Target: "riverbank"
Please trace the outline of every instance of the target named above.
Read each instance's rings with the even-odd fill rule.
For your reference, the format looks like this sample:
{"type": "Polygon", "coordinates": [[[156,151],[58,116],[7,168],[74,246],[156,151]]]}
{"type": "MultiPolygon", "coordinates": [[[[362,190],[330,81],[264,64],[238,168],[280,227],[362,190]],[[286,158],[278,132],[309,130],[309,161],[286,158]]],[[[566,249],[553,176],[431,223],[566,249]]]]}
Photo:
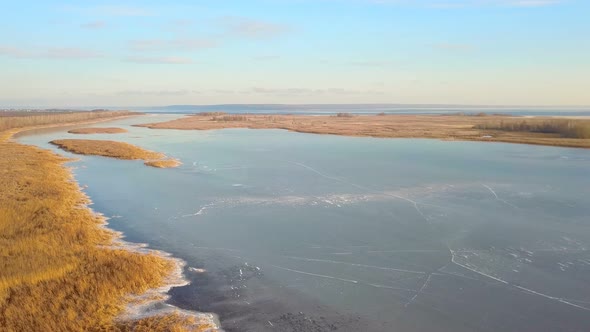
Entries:
{"type": "MultiPolygon", "coordinates": [[[[178,263],[154,251],[140,251],[131,249],[119,240],[118,234],[104,227],[106,220],[87,207],[90,202],[73,179],[72,173],[63,165],[70,160],[46,150],[13,142],[11,136],[30,127],[19,128],[10,127],[0,133],[0,208],[0,299],[0,330],[37,331],[112,330],[116,331],[141,330],[159,331],[182,330],[204,331],[216,328],[210,317],[190,316],[178,311],[131,320],[117,319],[125,313],[133,295],[140,295],[151,289],[165,287],[171,275],[179,271],[178,263]]],[[[78,123],[76,118],[63,118],[48,119],[43,125],[54,126],[78,123]]],[[[86,121],[109,120],[117,118],[117,114],[86,121]]],[[[134,305],[148,303],[150,299],[144,299],[134,305]]]]}
{"type": "MultiPolygon", "coordinates": [[[[362,136],[388,138],[431,138],[435,139],[516,143],[555,146],[583,148],[590,148],[590,138],[563,137],[559,132],[544,132],[504,130],[502,126],[490,124],[530,121],[560,121],[554,118],[539,118],[525,120],[517,117],[498,115],[480,116],[458,115],[374,115],[358,116],[345,113],[336,116],[282,115],[238,115],[210,114],[206,113],[186,116],[175,120],[157,123],[141,124],[137,126],[155,129],[204,130],[232,128],[267,129],[282,129],[304,133],[325,134],[349,136],[362,136]]],[[[569,122],[590,128],[589,120],[575,119],[568,119],[569,122]]]]}

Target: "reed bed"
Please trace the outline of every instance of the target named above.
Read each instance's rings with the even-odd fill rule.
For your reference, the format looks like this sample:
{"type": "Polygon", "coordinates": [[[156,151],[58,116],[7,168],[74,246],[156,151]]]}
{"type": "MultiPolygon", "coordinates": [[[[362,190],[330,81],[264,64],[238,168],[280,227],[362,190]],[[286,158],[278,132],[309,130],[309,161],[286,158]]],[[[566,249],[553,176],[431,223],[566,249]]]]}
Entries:
{"type": "Polygon", "coordinates": [[[95,155],[128,160],[146,160],[161,159],[165,158],[165,154],[146,150],[128,143],[106,140],[67,139],[60,139],[49,142],[67,151],[78,154],[89,155],[95,155]]]}
{"type": "Polygon", "coordinates": [[[103,128],[94,127],[91,127],[87,128],[81,128],[69,130],[68,133],[77,134],[108,134],[127,133],[128,131],[122,128],[111,127],[103,128]]]}
{"type": "Polygon", "coordinates": [[[122,116],[139,114],[134,112],[124,111],[89,111],[87,112],[77,112],[53,114],[18,116],[4,116],[0,117],[0,131],[16,128],[30,127],[34,126],[65,123],[90,121],[93,120],[105,119],[122,116]]]}
{"type": "Polygon", "coordinates": [[[215,121],[223,122],[242,121],[247,121],[248,119],[248,117],[244,115],[237,115],[233,114],[235,115],[228,115],[216,116],[212,117],[212,120],[215,121]]]}
{"type": "Polygon", "coordinates": [[[235,116],[225,121],[214,121],[210,118],[191,116],[165,122],[141,124],[136,126],[157,129],[206,130],[229,128],[274,129],[281,129],[304,133],[398,138],[433,138],[447,140],[458,140],[515,143],[590,148],[590,141],[588,134],[588,120],[572,119],[521,119],[511,116],[478,114],[474,115],[417,115],[401,114],[351,115],[347,113],[316,116],[304,115],[261,115],[235,116]],[[530,126],[514,131],[500,130],[504,128],[511,128],[507,123],[520,123],[524,120],[526,124],[549,121],[560,124],[556,129],[549,130],[540,125],[536,128],[530,126]],[[519,131],[523,129],[536,131],[519,131]]]}
{"type": "Polygon", "coordinates": [[[172,168],[177,167],[181,165],[181,162],[175,159],[166,159],[162,160],[152,160],[146,161],[143,163],[147,166],[149,166],[157,168],[172,168]]]}
{"type": "Polygon", "coordinates": [[[62,149],[73,153],[85,155],[94,155],[127,160],[145,160],[145,165],[158,168],[167,168],[176,167],[181,164],[178,160],[167,158],[165,154],[157,152],[150,151],[128,143],[106,140],[65,139],[51,141],[50,143],[56,145],[62,149]]]}
{"type": "MultiPolygon", "coordinates": [[[[71,173],[63,164],[68,160],[49,151],[12,142],[9,133],[4,132],[0,137],[0,223],[0,331],[182,331],[189,330],[204,331],[212,327],[209,322],[199,322],[191,318],[176,314],[124,322],[115,319],[124,311],[130,295],[142,294],[149,289],[160,287],[174,268],[174,262],[161,256],[130,251],[118,244],[115,233],[103,227],[103,219],[85,207],[89,202],[72,179],[71,173]]],[[[17,124],[11,122],[6,128],[17,126],[79,121],[84,121],[97,118],[88,114],[70,116],[54,115],[58,118],[31,119],[17,124]]],[[[98,118],[104,118],[103,113],[98,118]]]]}

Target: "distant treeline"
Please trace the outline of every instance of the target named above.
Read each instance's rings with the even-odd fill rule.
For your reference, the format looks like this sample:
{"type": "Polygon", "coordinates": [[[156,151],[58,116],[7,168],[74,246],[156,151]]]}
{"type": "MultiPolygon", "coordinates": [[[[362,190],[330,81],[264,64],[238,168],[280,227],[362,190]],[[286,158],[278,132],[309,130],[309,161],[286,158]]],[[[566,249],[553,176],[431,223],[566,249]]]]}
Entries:
{"type": "Polygon", "coordinates": [[[31,126],[84,121],[87,121],[96,119],[107,118],[136,114],[138,113],[127,111],[106,111],[100,110],[98,111],[85,111],[66,113],[61,113],[49,114],[45,113],[40,115],[14,116],[4,116],[0,117],[0,131],[2,131],[14,128],[19,128],[31,126]]]}
{"type": "Polygon", "coordinates": [[[336,114],[336,117],[352,117],[354,116],[350,113],[344,112],[340,112],[336,114]]]}
{"type": "Polygon", "coordinates": [[[590,138],[590,120],[564,119],[538,119],[514,120],[503,120],[483,123],[475,126],[478,129],[497,130],[506,131],[547,133],[558,134],[562,137],[569,138],[579,138],[586,139],[590,138]]]}

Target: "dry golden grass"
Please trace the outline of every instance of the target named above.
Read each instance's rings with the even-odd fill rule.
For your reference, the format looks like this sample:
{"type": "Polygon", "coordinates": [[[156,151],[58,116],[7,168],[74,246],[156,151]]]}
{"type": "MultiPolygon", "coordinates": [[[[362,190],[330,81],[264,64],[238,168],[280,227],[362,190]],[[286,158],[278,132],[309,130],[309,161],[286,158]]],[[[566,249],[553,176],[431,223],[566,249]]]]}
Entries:
{"type": "MultiPolygon", "coordinates": [[[[177,315],[144,319],[134,322],[117,322],[115,318],[123,312],[128,296],[132,294],[140,294],[151,288],[159,287],[173,268],[173,262],[160,256],[131,252],[117,246],[114,240],[116,234],[100,226],[103,221],[84,206],[88,202],[69,172],[62,164],[68,160],[49,151],[8,141],[12,132],[0,132],[0,221],[0,331],[183,331],[187,318],[177,315]]],[[[194,330],[204,330],[210,326],[205,323],[193,322],[194,330]]]]}
{"type": "MultiPolygon", "coordinates": [[[[356,116],[348,114],[337,116],[277,115],[242,115],[233,118],[229,121],[218,120],[214,117],[200,116],[188,116],[167,122],[144,124],[137,126],[158,129],[207,130],[229,128],[274,129],[283,129],[297,132],[321,134],[400,138],[432,138],[448,140],[488,141],[590,148],[590,139],[563,137],[559,134],[527,131],[516,131],[512,132],[485,127],[486,124],[502,121],[514,121],[515,117],[493,115],[489,116],[439,115],[394,115],[356,116]]],[[[569,120],[576,124],[583,120],[569,120]]]]}
{"type": "Polygon", "coordinates": [[[248,117],[245,115],[232,115],[226,114],[224,115],[214,116],[210,119],[213,121],[220,121],[224,122],[231,121],[239,121],[237,122],[244,121],[248,121],[248,117]]]}
{"type": "Polygon", "coordinates": [[[69,130],[68,133],[77,134],[108,134],[125,133],[128,131],[127,130],[120,128],[111,127],[105,128],[96,128],[90,127],[88,128],[82,128],[69,130]]]}
{"type": "Polygon", "coordinates": [[[62,123],[81,122],[93,120],[106,119],[125,116],[136,115],[140,114],[127,111],[90,111],[86,112],[74,112],[53,114],[43,113],[42,115],[31,113],[29,113],[34,115],[20,116],[0,116],[0,131],[4,131],[10,129],[28,127],[58,123],[62,123]]]}
{"type": "Polygon", "coordinates": [[[95,155],[128,160],[145,160],[145,165],[158,168],[167,168],[176,167],[181,164],[178,160],[172,159],[166,159],[166,155],[158,152],[149,151],[128,143],[106,140],[94,140],[72,139],[62,139],[49,142],[67,151],[78,154],[89,155],[95,155]]]}
{"type": "Polygon", "coordinates": [[[161,159],[165,158],[165,154],[146,150],[128,143],[106,140],[65,139],[51,141],[50,143],[55,145],[67,151],[78,154],[89,155],[95,155],[128,160],[144,160],[161,159]]]}
{"type": "Polygon", "coordinates": [[[182,164],[177,160],[173,159],[166,159],[164,160],[156,160],[146,161],[144,164],[148,166],[159,168],[172,168],[177,167],[182,164]]]}
{"type": "Polygon", "coordinates": [[[118,325],[118,330],[122,332],[147,332],[158,331],[181,332],[189,330],[190,331],[202,331],[215,330],[215,326],[209,323],[207,323],[193,316],[187,316],[174,313],[172,314],[152,316],[124,324],[118,325]]]}

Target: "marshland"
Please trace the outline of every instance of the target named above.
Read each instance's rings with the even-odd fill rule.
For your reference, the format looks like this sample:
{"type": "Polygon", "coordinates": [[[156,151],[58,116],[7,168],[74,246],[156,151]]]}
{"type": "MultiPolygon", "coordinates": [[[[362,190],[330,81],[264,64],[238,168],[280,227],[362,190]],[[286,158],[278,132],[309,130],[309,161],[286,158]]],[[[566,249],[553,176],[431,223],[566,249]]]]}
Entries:
{"type": "Polygon", "coordinates": [[[280,0],[218,1],[172,0],[36,1],[3,1],[0,35],[0,332],[106,331],[135,332],[492,332],[587,331],[590,326],[590,23],[590,0],[280,0]]]}
{"type": "Polygon", "coordinates": [[[12,133],[34,127],[121,118],[132,114],[127,112],[86,112],[13,117],[0,117],[2,129],[0,141],[0,222],[0,329],[10,331],[73,331],[110,330],[115,331],[180,330],[189,325],[204,330],[212,327],[208,320],[198,321],[195,317],[176,314],[132,320],[117,320],[125,312],[132,295],[137,295],[166,284],[168,277],[177,269],[175,262],[155,252],[140,252],[132,250],[120,241],[117,234],[103,226],[105,219],[88,208],[90,201],[73,179],[70,169],[65,166],[69,160],[52,152],[11,140],[12,133]]]}
{"type": "Polygon", "coordinates": [[[96,140],[74,139],[65,139],[63,140],[54,140],[49,143],[57,146],[62,149],[73,153],[85,155],[94,155],[129,160],[145,160],[145,165],[160,168],[176,167],[180,164],[177,160],[169,159],[164,153],[149,151],[128,143],[109,140],[96,140]]]}
{"type": "Polygon", "coordinates": [[[515,116],[479,114],[475,116],[451,114],[439,115],[393,115],[384,113],[375,115],[355,115],[350,113],[340,112],[333,115],[264,115],[242,114],[224,114],[219,112],[190,115],[166,122],[139,124],[138,126],[154,129],[209,130],[228,128],[271,129],[282,129],[305,133],[392,138],[431,138],[447,140],[488,141],[572,147],[590,148],[590,119],[563,119],[546,117],[520,118],[515,116]]]}
{"type": "Polygon", "coordinates": [[[73,129],[67,132],[77,134],[114,134],[123,133],[127,132],[127,131],[121,128],[114,128],[110,127],[112,128],[83,128],[73,129]]]}
{"type": "Polygon", "coordinates": [[[91,121],[102,119],[107,119],[115,117],[123,117],[132,115],[137,113],[126,111],[119,111],[115,112],[107,111],[79,112],[72,111],[68,112],[4,112],[0,113],[0,131],[5,131],[9,129],[39,126],[57,124],[62,124],[78,122],[91,121]]]}
{"type": "MultiPolygon", "coordinates": [[[[126,235],[127,241],[149,243],[149,247],[171,253],[187,263],[183,273],[191,283],[170,289],[168,304],[192,312],[213,312],[219,315],[222,327],[228,330],[285,331],[300,330],[383,331],[383,326],[395,326],[408,331],[438,330],[471,331],[477,327],[514,331],[561,328],[574,329],[587,324],[588,281],[582,277],[588,269],[586,244],[590,239],[584,224],[588,212],[588,149],[480,141],[309,134],[290,130],[234,128],[202,130],[150,129],[136,125],[187,121],[191,116],[162,114],[131,117],[107,123],[129,132],[109,135],[109,139],[160,152],[183,161],[176,169],[158,170],[125,160],[67,152],[48,142],[80,137],[69,132],[70,128],[33,132],[17,137],[19,143],[35,145],[78,160],[73,164],[75,177],[93,202],[92,208],[110,217],[109,227],[126,235]],[[524,308],[538,305],[536,310],[515,315],[505,303],[521,303],[524,308]]],[[[448,126],[462,118],[470,131],[474,121],[532,121],[535,117],[457,116],[448,126]]],[[[209,123],[243,123],[242,117],[211,119],[229,114],[196,115],[209,123]]],[[[335,113],[330,119],[379,122],[393,115],[339,117],[335,113]]],[[[436,119],[435,126],[443,127],[446,116],[427,116],[436,119]]],[[[103,138],[103,134],[89,135],[90,140],[103,138]]],[[[100,123],[89,127],[107,127],[100,123]]]]}

